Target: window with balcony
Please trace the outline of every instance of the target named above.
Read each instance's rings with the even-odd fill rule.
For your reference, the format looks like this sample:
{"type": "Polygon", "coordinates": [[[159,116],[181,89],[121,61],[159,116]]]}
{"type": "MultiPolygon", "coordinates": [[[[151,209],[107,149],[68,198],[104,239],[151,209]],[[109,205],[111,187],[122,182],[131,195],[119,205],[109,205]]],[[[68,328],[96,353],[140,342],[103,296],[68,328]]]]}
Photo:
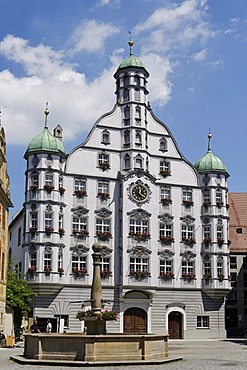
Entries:
{"type": "Polygon", "coordinates": [[[79,197],[81,197],[87,195],[86,188],[86,180],[84,179],[79,178],[75,178],[74,181],[74,194],[78,196],[79,197]]]}
{"type": "Polygon", "coordinates": [[[39,176],[37,172],[33,172],[31,175],[30,180],[30,190],[34,191],[38,189],[39,187],[39,176]]]}
{"type": "Polygon", "coordinates": [[[190,207],[194,204],[193,201],[192,195],[192,191],[190,190],[183,190],[182,193],[182,202],[184,206],[189,208],[190,207]]]}
{"type": "Polygon", "coordinates": [[[53,178],[53,174],[51,173],[46,173],[45,176],[44,189],[48,191],[50,191],[54,189],[53,178]]]}
{"type": "Polygon", "coordinates": [[[159,230],[159,238],[161,242],[164,242],[169,243],[174,242],[173,235],[173,225],[169,223],[161,222],[160,221],[159,230]]]}
{"type": "Polygon", "coordinates": [[[129,221],[129,236],[132,237],[140,239],[147,239],[150,237],[149,230],[149,220],[145,219],[130,218],[129,221]]]}
{"type": "Polygon", "coordinates": [[[174,277],[173,268],[173,261],[171,260],[161,259],[160,261],[159,272],[159,276],[168,279],[172,279],[174,277]]]}
{"type": "Polygon", "coordinates": [[[189,224],[182,224],[181,237],[183,242],[191,244],[193,244],[195,243],[194,232],[194,225],[189,224]]]}
{"type": "Polygon", "coordinates": [[[110,219],[100,218],[96,218],[96,236],[101,240],[107,240],[112,237],[111,232],[111,221],[110,219]]]}
{"type": "Polygon", "coordinates": [[[194,261],[190,261],[184,260],[182,262],[182,278],[187,278],[191,279],[195,278],[195,270],[194,261]]]}
{"type": "Polygon", "coordinates": [[[165,177],[168,176],[172,175],[171,174],[170,162],[166,160],[161,160],[160,163],[160,174],[165,177]]]}
{"type": "Polygon", "coordinates": [[[80,216],[74,215],[72,219],[72,233],[78,236],[84,236],[84,237],[88,236],[87,222],[87,218],[83,216],[80,216]]]}
{"type": "Polygon", "coordinates": [[[130,276],[132,276],[138,279],[146,278],[150,276],[149,267],[149,258],[140,256],[142,257],[130,257],[130,276]]]}
{"type": "Polygon", "coordinates": [[[75,254],[73,254],[72,257],[72,261],[71,270],[73,274],[78,275],[85,275],[87,272],[87,256],[83,256],[75,254]]]}
{"type": "Polygon", "coordinates": [[[109,160],[109,155],[103,152],[101,153],[99,153],[98,158],[98,166],[104,170],[109,168],[110,167],[109,160]]]}

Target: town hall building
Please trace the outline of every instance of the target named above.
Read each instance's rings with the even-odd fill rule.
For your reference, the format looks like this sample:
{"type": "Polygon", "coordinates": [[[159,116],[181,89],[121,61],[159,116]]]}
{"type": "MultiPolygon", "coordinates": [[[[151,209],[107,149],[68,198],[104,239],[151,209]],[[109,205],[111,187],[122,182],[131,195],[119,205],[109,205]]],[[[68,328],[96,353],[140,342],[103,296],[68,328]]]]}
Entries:
{"type": "Polygon", "coordinates": [[[225,338],[225,297],[229,291],[229,264],[227,179],[229,175],[224,164],[211,150],[211,134],[208,135],[208,147],[204,156],[193,165],[184,157],[169,128],[155,116],[148,100],[148,82],[149,74],[142,62],[132,54],[133,41],[129,41],[130,54],[119,66],[114,76],[116,83],[116,102],[112,110],[102,115],[95,123],[84,142],[79,144],[69,153],[65,153],[62,141],[63,131],[60,125],[56,126],[52,134],[49,129],[48,108],[46,106],[43,132],[31,140],[24,155],[26,162],[26,185],[23,209],[10,223],[10,255],[31,287],[38,294],[33,298],[32,315],[38,318],[50,318],[55,322],[54,330],[70,332],[83,331],[83,323],[76,318],[77,311],[90,308],[90,294],[92,279],[92,245],[98,241],[102,246],[101,272],[104,309],[115,310],[119,313],[117,321],[107,323],[107,332],[130,333],[153,333],[170,334],[170,338],[225,338]]]}

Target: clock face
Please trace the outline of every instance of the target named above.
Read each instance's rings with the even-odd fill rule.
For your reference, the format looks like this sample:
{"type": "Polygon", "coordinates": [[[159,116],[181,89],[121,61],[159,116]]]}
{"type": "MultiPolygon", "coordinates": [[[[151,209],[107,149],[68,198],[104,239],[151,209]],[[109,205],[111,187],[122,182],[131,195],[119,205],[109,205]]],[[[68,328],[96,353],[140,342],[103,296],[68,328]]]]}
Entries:
{"type": "Polygon", "coordinates": [[[147,199],[148,195],[148,189],[143,185],[134,185],[131,190],[131,194],[134,199],[139,202],[145,201],[147,199]]]}

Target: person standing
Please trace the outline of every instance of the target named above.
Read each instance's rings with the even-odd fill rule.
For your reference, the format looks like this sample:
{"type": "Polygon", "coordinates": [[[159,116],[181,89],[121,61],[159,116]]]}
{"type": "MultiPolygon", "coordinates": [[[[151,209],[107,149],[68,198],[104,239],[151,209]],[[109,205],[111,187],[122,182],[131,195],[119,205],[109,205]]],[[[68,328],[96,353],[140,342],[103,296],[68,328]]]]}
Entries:
{"type": "Polygon", "coordinates": [[[52,325],[49,318],[48,320],[47,318],[46,323],[47,323],[46,328],[46,333],[51,333],[52,329],[52,325]]]}
{"type": "Polygon", "coordinates": [[[34,320],[32,326],[31,324],[30,329],[31,333],[40,333],[40,329],[39,331],[37,320],[34,320]]]}

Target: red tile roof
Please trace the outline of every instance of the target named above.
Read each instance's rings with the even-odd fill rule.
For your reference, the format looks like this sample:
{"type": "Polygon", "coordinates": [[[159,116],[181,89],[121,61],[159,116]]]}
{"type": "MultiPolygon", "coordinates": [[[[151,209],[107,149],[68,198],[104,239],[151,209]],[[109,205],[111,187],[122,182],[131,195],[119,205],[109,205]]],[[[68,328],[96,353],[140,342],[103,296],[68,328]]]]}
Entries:
{"type": "Polygon", "coordinates": [[[237,252],[240,253],[247,253],[247,193],[237,193],[231,192],[228,194],[229,208],[229,215],[230,219],[229,224],[229,239],[231,242],[230,249],[231,253],[237,252]]]}

